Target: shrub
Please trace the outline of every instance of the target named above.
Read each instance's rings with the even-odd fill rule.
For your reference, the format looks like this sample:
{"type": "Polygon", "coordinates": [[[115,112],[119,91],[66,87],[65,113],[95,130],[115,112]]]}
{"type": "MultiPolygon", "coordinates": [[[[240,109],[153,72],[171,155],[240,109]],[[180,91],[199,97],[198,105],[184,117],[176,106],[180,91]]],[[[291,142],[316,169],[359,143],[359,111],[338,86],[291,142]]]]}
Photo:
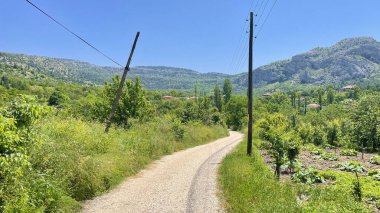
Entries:
{"type": "Polygon", "coordinates": [[[324,182],[324,180],[323,176],[319,174],[318,170],[311,168],[305,168],[307,169],[300,170],[297,172],[292,176],[292,180],[296,182],[309,184],[322,183],[324,182]]]}
{"type": "Polygon", "coordinates": [[[365,167],[359,162],[351,161],[349,162],[347,162],[339,164],[338,166],[340,170],[348,172],[357,172],[361,173],[365,171],[365,167]]]}
{"type": "Polygon", "coordinates": [[[345,156],[357,156],[358,152],[356,150],[352,149],[343,149],[340,153],[340,155],[345,156]]]}
{"type": "Polygon", "coordinates": [[[317,156],[324,154],[325,153],[324,150],[317,148],[315,146],[311,146],[310,145],[309,150],[312,155],[319,155],[317,156]]]}
{"type": "Polygon", "coordinates": [[[185,131],[184,125],[182,124],[180,120],[176,119],[173,122],[172,130],[174,133],[175,137],[179,140],[183,139],[185,131]]]}
{"type": "Polygon", "coordinates": [[[297,171],[302,169],[303,167],[303,165],[301,161],[297,159],[296,159],[292,162],[288,160],[286,160],[284,164],[283,164],[281,168],[285,170],[291,171],[293,170],[297,171]]]}
{"type": "Polygon", "coordinates": [[[337,161],[338,159],[338,157],[333,153],[325,153],[321,155],[320,154],[320,158],[324,160],[333,161],[337,161]]]}
{"type": "Polygon", "coordinates": [[[371,164],[380,165],[380,156],[374,156],[370,159],[369,163],[370,162],[371,164]]]}
{"type": "Polygon", "coordinates": [[[380,172],[376,170],[371,170],[369,171],[368,172],[368,176],[374,176],[380,174],[380,172]]]}

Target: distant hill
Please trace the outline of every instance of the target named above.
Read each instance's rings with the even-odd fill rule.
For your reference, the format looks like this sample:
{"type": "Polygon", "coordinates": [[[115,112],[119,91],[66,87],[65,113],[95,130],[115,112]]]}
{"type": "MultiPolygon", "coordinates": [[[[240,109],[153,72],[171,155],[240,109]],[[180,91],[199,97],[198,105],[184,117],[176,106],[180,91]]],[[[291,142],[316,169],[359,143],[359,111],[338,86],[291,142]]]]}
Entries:
{"type": "MultiPolygon", "coordinates": [[[[14,66],[21,67],[27,70],[33,70],[54,78],[70,82],[75,82],[90,85],[100,85],[104,83],[104,81],[110,81],[115,74],[121,74],[123,69],[119,68],[98,66],[88,63],[75,60],[44,57],[40,56],[33,56],[20,54],[0,53],[0,65],[4,64],[10,66],[14,66]]],[[[161,90],[192,90],[195,84],[198,84],[200,88],[209,89],[217,84],[222,84],[225,78],[231,77],[230,75],[218,73],[208,73],[204,74],[188,69],[159,66],[142,66],[140,67],[132,67],[128,77],[130,79],[134,79],[135,75],[139,75],[145,87],[150,89],[161,90]]]]}
{"type": "MultiPolygon", "coordinates": [[[[290,59],[276,62],[257,68],[254,72],[254,82],[256,87],[263,87],[270,88],[271,84],[277,83],[282,83],[288,85],[312,85],[329,84],[358,83],[368,81],[376,81],[380,82],[380,43],[372,38],[366,37],[354,38],[346,39],[329,48],[316,48],[307,52],[295,56],[290,59]]],[[[18,54],[0,53],[0,65],[5,64],[9,66],[16,66],[40,72],[51,77],[71,82],[77,82],[82,84],[97,85],[103,84],[104,81],[108,81],[116,74],[120,74],[123,70],[118,68],[98,66],[88,63],[75,60],[51,58],[38,56],[33,56],[18,54]]],[[[216,84],[221,85],[226,77],[232,80],[236,91],[244,91],[247,85],[247,76],[245,73],[234,75],[230,75],[218,73],[201,73],[191,70],[179,68],[159,66],[143,66],[132,68],[129,78],[139,75],[145,87],[150,89],[161,90],[192,90],[197,83],[201,89],[210,90],[216,84]]]]}
{"type": "MultiPolygon", "coordinates": [[[[345,82],[360,82],[368,80],[375,80],[379,81],[380,75],[380,43],[372,38],[366,37],[345,39],[331,47],[325,48],[316,48],[305,53],[294,56],[290,59],[276,62],[260,67],[254,71],[254,81],[259,87],[278,82],[287,82],[291,84],[311,84],[315,85],[322,84],[341,84],[345,82]]],[[[240,82],[246,82],[246,76],[240,76],[240,82]]]]}

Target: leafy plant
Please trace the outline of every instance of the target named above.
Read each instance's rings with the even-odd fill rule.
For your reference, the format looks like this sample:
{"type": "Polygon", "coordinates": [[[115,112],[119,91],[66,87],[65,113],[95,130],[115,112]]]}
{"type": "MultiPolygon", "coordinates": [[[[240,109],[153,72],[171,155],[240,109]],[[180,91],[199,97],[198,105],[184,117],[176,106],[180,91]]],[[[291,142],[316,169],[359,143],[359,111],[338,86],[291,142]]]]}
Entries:
{"type": "Polygon", "coordinates": [[[303,167],[303,165],[301,161],[297,159],[296,159],[292,162],[291,162],[288,160],[286,160],[284,164],[280,167],[284,170],[287,170],[291,172],[292,170],[295,171],[301,170],[303,167]]]}
{"type": "Polygon", "coordinates": [[[311,154],[314,155],[318,155],[319,156],[324,154],[325,153],[323,149],[320,149],[313,146],[312,145],[309,149],[311,154]]]}
{"type": "Polygon", "coordinates": [[[365,171],[365,168],[360,162],[350,161],[351,162],[347,162],[339,164],[338,166],[340,170],[348,172],[356,172],[361,173],[365,171]]]}
{"type": "Polygon", "coordinates": [[[340,153],[340,155],[345,156],[357,156],[358,152],[356,150],[352,149],[343,149],[340,153]]]}
{"type": "Polygon", "coordinates": [[[292,180],[296,182],[304,183],[308,184],[323,183],[324,181],[324,180],[323,176],[319,174],[318,170],[311,168],[307,168],[298,171],[292,176],[292,180]]]}
{"type": "Polygon", "coordinates": [[[362,187],[360,183],[359,177],[357,171],[355,171],[356,180],[353,181],[353,191],[352,193],[355,199],[360,202],[362,201],[362,187]]]}
{"type": "Polygon", "coordinates": [[[369,171],[368,172],[368,176],[374,176],[380,174],[380,172],[376,170],[371,170],[369,171]]]}
{"type": "Polygon", "coordinates": [[[370,162],[371,164],[380,165],[380,156],[374,156],[370,159],[369,163],[370,162]]]}
{"type": "Polygon", "coordinates": [[[337,155],[333,153],[325,153],[321,155],[320,154],[320,158],[324,160],[333,161],[337,161],[338,159],[337,155]]]}

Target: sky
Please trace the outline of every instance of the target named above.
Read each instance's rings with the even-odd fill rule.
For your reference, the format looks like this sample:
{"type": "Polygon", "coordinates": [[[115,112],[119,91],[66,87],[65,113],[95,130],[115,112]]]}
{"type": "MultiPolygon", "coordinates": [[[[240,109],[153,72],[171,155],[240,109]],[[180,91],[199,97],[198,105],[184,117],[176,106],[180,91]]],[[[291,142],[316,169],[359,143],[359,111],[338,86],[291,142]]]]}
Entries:
{"type": "MultiPolygon", "coordinates": [[[[253,59],[255,68],[278,60],[287,59],[295,55],[317,47],[325,47],[330,46],[343,39],[351,37],[368,36],[380,41],[380,0],[374,0],[278,0],[264,25],[264,20],[275,0],[110,0],[67,0],[63,1],[51,0],[30,0],[35,4],[122,65],[126,63],[136,32],[140,30],[141,34],[131,66],[168,66],[192,69],[201,72],[217,72],[233,74],[247,71],[246,55],[248,54],[244,44],[248,37],[245,32],[246,20],[250,6],[257,14],[256,18],[257,24],[256,33],[262,28],[255,42],[253,59]]],[[[64,30],[30,5],[24,0],[0,0],[0,51],[80,60],[103,66],[117,66],[64,30]]]]}

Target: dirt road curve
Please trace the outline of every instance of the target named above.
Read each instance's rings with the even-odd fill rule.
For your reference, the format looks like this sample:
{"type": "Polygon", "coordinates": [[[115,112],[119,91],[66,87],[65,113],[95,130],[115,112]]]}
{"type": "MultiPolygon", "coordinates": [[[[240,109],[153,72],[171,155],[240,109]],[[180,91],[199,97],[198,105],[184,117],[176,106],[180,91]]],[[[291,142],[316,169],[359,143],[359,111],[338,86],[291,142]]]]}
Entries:
{"type": "Polygon", "coordinates": [[[217,196],[218,191],[217,186],[217,169],[221,161],[230,150],[242,140],[243,135],[236,132],[230,132],[230,136],[211,143],[185,150],[163,158],[157,161],[134,177],[128,179],[115,189],[108,193],[93,200],[85,202],[83,212],[131,212],[135,213],[146,212],[223,212],[217,196]]]}

